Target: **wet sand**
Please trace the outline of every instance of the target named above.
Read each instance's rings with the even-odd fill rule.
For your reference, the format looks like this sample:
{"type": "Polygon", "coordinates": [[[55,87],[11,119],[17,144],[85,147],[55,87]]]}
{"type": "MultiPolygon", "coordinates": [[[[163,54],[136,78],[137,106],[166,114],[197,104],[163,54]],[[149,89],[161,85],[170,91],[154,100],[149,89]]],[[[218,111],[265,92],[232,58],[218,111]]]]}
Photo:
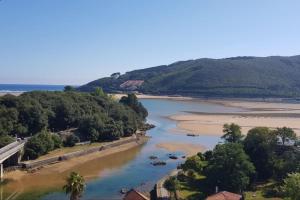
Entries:
{"type": "Polygon", "coordinates": [[[23,194],[32,192],[55,189],[60,190],[65,183],[65,179],[71,171],[75,171],[83,175],[86,180],[90,180],[104,175],[110,173],[115,170],[134,159],[138,154],[142,146],[134,142],[119,147],[113,148],[106,150],[75,158],[64,162],[60,162],[53,164],[45,166],[33,173],[18,170],[6,173],[5,174],[5,178],[11,182],[3,187],[7,193],[16,191],[23,194]]]}
{"type": "Polygon", "coordinates": [[[179,114],[168,117],[173,120],[177,121],[177,127],[176,132],[185,134],[190,133],[201,135],[216,135],[218,136],[223,135],[223,125],[226,123],[235,123],[241,126],[243,134],[247,134],[248,130],[254,127],[263,126],[273,129],[284,126],[292,128],[300,137],[300,104],[286,103],[262,102],[245,101],[229,100],[208,100],[208,102],[222,105],[228,107],[233,107],[240,108],[244,110],[243,112],[233,113],[216,113],[192,112],[188,112],[185,114],[179,114]]]}
{"type": "Polygon", "coordinates": [[[204,146],[196,144],[194,144],[171,142],[173,143],[161,143],[156,145],[156,147],[166,149],[167,151],[174,152],[180,151],[184,152],[187,156],[191,156],[203,151],[206,149],[204,146]]]}

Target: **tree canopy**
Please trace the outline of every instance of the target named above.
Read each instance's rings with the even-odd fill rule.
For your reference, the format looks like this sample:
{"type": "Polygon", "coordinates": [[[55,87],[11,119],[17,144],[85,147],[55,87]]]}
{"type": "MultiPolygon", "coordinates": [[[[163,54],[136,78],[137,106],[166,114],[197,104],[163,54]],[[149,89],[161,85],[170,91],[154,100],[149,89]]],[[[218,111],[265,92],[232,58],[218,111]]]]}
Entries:
{"type": "Polygon", "coordinates": [[[284,183],[282,188],[284,192],[286,197],[290,198],[290,200],[299,200],[300,198],[300,173],[290,173],[292,174],[288,174],[288,176],[284,179],[284,183]]]}
{"type": "Polygon", "coordinates": [[[70,200],[79,200],[83,193],[85,189],[85,181],[83,177],[77,173],[75,172],[71,172],[69,176],[66,180],[66,185],[63,186],[64,191],[65,189],[66,194],[70,194],[70,200]]]}
{"type": "Polygon", "coordinates": [[[260,180],[265,180],[273,176],[273,170],[270,170],[273,168],[274,162],[274,153],[275,147],[277,143],[277,138],[273,131],[266,127],[255,127],[257,128],[252,128],[248,133],[244,141],[243,142],[245,151],[249,156],[251,160],[256,168],[257,178],[260,180]]]}
{"type": "Polygon", "coordinates": [[[223,132],[224,134],[221,138],[225,140],[225,142],[227,142],[238,143],[242,141],[243,137],[242,133],[241,132],[241,127],[239,125],[232,123],[230,124],[224,124],[223,128],[223,132]]]}
{"type": "MultiPolygon", "coordinates": [[[[37,136],[31,138],[26,146],[25,159],[30,158],[35,158],[46,153],[53,148],[48,148],[46,143],[42,140],[48,141],[51,145],[53,140],[48,140],[48,132],[57,132],[71,129],[75,129],[76,136],[71,136],[64,144],[70,146],[74,145],[80,138],[80,141],[90,141],[94,142],[99,141],[113,140],[132,135],[140,128],[144,127],[145,120],[147,116],[147,111],[137,99],[135,95],[131,94],[123,98],[121,102],[115,100],[106,94],[99,88],[95,92],[89,93],[80,93],[66,88],[66,92],[59,92],[37,91],[24,93],[18,96],[7,95],[0,97],[0,138],[2,146],[10,143],[12,138],[16,136],[21,137],[26,137],[37,136]]],[[[55,147],[61,146],[61,142],[56,138],[52,138],[55,143],[55,147]]]]}
{"type": "Polygon", "coordinates": [[[224,144],[218,145],[213,150],[211,159],[208,162],[207,166],[204,171],[204,174],[208,177],[208,183],[213,189],[217,186],[222,190],[226,190],[236,192],[240,192],[247,188],[250,183],[250,178],[255,172],[255,167],[251,162],[248,156],[244,151],[242,145],[237,143],[228,143],[224,144]]]}

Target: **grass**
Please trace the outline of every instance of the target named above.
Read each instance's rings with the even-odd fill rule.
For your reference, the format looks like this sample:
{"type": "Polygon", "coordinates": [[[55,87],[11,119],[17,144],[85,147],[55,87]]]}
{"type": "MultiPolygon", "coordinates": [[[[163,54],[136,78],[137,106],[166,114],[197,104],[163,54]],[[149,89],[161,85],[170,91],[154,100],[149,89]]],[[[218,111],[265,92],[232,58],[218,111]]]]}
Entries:
{"type": "Polygon", "coordinates": [[[185,177],[186,180],[184,181],[179,181],[179,188],[178,195],[179,199],[193,200],[200,199],[203,197],[203,192],[202,194],[201,188],[199,183],[206,178],[205,177],[196,173],[194,178],[185,177]]]}
{"type": "MultiPolygon", "coordinates": [[[[260,184],[256,186],[256,191],[250,191],[246,192],[246,200],[283,200],[282,198],[276,197],[266,197],[265,193],[266,194],[269,189],[269,191],[273,189],[275,188],[273,187],[279,186],[277,185],[279,184],[274,181],[271,180],[266,183],[260,184]]],[[[270,192],[272,193],[273,196],[274,194],[274,192],[270,192]]]]}
{"type": "MultiPolygon", "coordinates": [[[[179,199],[192,200],[206,199],[205,198],[205,196],[203,192],[203,181],[206,177],[201,175],[197,173],[195,173],[195,177],[193,178],[186,176],[183,179],[179,180],[179,189],[177,192],[179,199]]],[[[268,183],[261,184],[256,187],[258,189],[255,191],[251,191],[245,192],[246,196],[245,200],[283,200],[282,198],[274,197],[266,197],[266,191],[271,190],[277,185],[277,183],[273,181],[269,181],[268,183]]]]}
{"type": "Polygon", "coordinates": [[[254,192],[246,192],[246,200],[284,200],[281,198],[272,197],[268,198],[263,196],[263,192],[264,193],[262,190],[258,190],[254,192]]]}

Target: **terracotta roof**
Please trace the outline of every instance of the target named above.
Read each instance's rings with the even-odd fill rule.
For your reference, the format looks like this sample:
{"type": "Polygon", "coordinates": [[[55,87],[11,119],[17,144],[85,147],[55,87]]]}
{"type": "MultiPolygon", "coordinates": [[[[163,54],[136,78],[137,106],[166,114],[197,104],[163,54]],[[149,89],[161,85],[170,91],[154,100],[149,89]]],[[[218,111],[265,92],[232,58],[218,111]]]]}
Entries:
{"type": "Polygon", "coordinates": [[[128,191],[123,199],[124,200],[149,200],[149,198],[148,198],[144,195],[139,192],[135,191],[137,190],[131,189],[133,190],[128,191]]]}
{"type": "Polygon", "coordinates": [[[220,192],[218,193],[207,197],[206,200],[239,200],[243,197],[241,195],[225,191],[220,192]]]}

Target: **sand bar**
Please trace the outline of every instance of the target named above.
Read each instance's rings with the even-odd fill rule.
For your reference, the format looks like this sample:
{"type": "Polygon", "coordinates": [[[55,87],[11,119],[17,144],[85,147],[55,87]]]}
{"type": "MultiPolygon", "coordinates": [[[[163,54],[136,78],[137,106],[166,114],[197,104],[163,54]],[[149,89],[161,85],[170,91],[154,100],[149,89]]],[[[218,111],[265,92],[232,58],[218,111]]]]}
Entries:
{"type": "Polygon", "coordinates": [[[222,135],[223,124],[228,123],[235,123],[241,126],[243,134],[247,134],[248,130],[254,127],[263,126],[268,127],[274,129],[278,127],[286,126],[294,129],[294,131],[300,136],[300,104],[293,103],[273,102],[262,102],[234,100],[207,100],[208,102],[217,104],[222,105],[226,107],[234,107],[243,109],[244,111],[237,113],[204,113],[200,111],[197,111],[184,114],[170,116],[170,119],[177,121],[177,132],[186,134],[187,133],[199,134],[204,135],[222,135]]]}
{"type": "Polygon", "coordinates": [[[179,143],[175,142],[172,142],[168,143],[161,143],[156,145],[156,147],[166,149],[168,151],[172,152],[181,151],[187,154],[187,156],[191,156],[196,154],[205,150],[205,147],[201,145],[197,144],[179,143]]]}

